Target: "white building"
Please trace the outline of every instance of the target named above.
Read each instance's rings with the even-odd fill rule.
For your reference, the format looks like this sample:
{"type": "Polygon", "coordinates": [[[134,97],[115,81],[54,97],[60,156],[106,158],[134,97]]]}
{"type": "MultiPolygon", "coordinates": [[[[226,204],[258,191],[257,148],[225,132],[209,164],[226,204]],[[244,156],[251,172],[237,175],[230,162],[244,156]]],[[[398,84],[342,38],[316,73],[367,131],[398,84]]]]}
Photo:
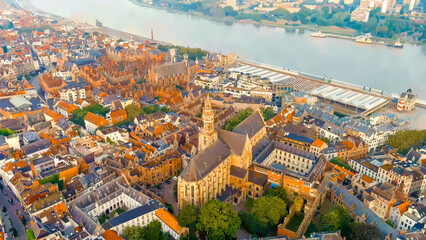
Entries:
{"type": "Polygon", "coordinates": [[[159,208],[164,208],[164,205],[157,200],[150,200],[148,203],[133,209],[129,211],[125,212],[103,224],[102,227],[106,230],[114,230],[121,234],[126,227],[137,226],[144,227],[148,225],[151,221],[159,220],[155,214],[159,208]]]}
{"type": "Polygon", "coordinates": [[[88,85],[86,82],[82,81],[78,82],[75,82],[67,83],[67,86],[62,88],[60,91],[60,96],[62,100],[65,100],[69,102],[74,102],[78,99],[85,99],[86,97],[86,93],[85,86],[89,86],[88,85]]]}
{"type": "Polygon", "coordinates": [[[96,134],[104,139],[104,141],[112,141],[116,143],[119,142],[123,143],[127,143],[129,140],[129,132],[125,130],[119,128],[115,126],[112,126],[112,127],[101,129],[102,130],[97,130],[96,134]]]}
{"type": "Polygon", "coordinates": [[[162,230],[164,232],[168,232],[172,238],[177,240],[178,238],[179,240],[182,235],[184,236],[187,234],[188,230],[187,228],[183,228],[179,226],[177,220],[172,214],[165,210],[161,208],[160,208],[156,211],[156,215],[161,224],[162,230]]]}
{"type": "Polygon", "coordinates": [[[415,205],[411,205],[409,209],[401,216],[400,221],[397,227],[402,230],[412,230],[415,226],[417,224],[424,224],[426,221],[426,207],[422,204],[419,204],[415,205]]]}
{"type": "Polygon", "coordinates": [[[371,162],[366,160],[367,159],[355,159],[357,160],[352,159],[349,161],[349,165],[355,170],[361,174],[367,175],[368,176],[375,180],[380,182],[379,177],[379,172],[378,174],[379,167],[374,164],[374,161],[371,162]]]}

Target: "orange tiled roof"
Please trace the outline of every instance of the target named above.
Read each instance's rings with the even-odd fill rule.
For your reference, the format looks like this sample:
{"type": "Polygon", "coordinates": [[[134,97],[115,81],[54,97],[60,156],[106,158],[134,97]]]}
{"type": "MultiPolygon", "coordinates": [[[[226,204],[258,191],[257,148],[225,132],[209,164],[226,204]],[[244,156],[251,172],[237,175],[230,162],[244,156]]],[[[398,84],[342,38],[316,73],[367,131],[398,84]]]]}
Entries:
{"type": "Polygon", "coordinates": [[[69,112],[73,112],[71,111],[78,109],[78,107],[74,105],[64,101],[61,101],[57,103],[57,106],[69,112]]]}
{"type": "Polygon", "coordinates": [[[5,164],[4,169],[5,172],[12,170],[17,169],[23,168],[29,166],[28,163],[27,163],[23,161],[17,161],[13,162],[10,162],[5,164]]]}
{"type": "Polygon", "coordinates": [[[402,214],[406,212],[410,206],[410,201],[407,201],[399,205],[398,206],[400,213],[401,217],[402,215],[402,214]]]}
{"type": "Polygon", "coordinates": [[[183,227],[179,226],[177,219],[171,214],[167,211],[161,208],[159,208],[156,212],[156,216],[160,219],[174,231],[180,235],[183,231],[183,227]]]}
{"type": "Polygon", "coordinates": [[[54,206],[54,208],[57,214],[60,218],[64,217],[65,215],[64,213],[68,212],[68,209],[64,203],[60,203],[60,204],[54,206]]]}
{"type": "Polygon", "coordinates": [[[85,120],[90,122],[100,127],[101,126],[107,126],[109,124],[108,121],[101,117],[93,113],[89,112],[88,112],[84,119],[85,120]]]}
{"type": "Polygon", "coordinates": [[[344,145],[350,149],[351,149],[356,145],[354,143],[347,140],[346,139],[343,143],[344,145]]]}
{"type": "Polygon", "coordinates": [[[368,183],[371,183],[375,180],[370,177],[364,174],[362,177],[362,180],[368,183]]]}
{"type": "Polygon", "coordinates": [[[323,145],[325,142],[319,139],[316,139],[311,145],[315,147],[319,147],[323,146],[323,145]]]}
{"type": "Polygon", "coordinates": [[[112,119],[113,118],[117,118],[115,117],[126,115],[127,113],[125,109],[119,109],[121,110],[114,111],[110,113],[112,119]]]}
{"type": "Polygon", "coordinates": [[[108,230],[110,229],[106,230],[105,231],[103,235],[103,236],[105,239],[106,240],[124,240],[124,238],[120,236],[119,236],[117,232],[113,230],[108,230]]]}
{"type": "Polygon", "coordinates": [[[62,115],[46,107],[43,107],[42,112],[50,117],[55,121],[59,120],[58,119],[63,117],[62,115]]]}

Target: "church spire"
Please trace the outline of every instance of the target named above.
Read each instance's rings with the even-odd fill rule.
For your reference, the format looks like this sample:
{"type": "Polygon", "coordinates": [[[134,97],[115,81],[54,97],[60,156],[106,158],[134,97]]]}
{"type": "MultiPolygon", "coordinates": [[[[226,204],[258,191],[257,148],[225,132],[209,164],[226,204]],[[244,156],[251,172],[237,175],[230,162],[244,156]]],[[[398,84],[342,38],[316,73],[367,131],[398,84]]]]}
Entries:
{"type": "Polygon", "coordinates": [[[204,103],[203,112],[202,111],[203,128],[202,130],[207,133],[214,131],[214,113],[212,107],[211,101],[209,95],[207,95],[207,97],[204,103]]]}
{"type": "Polygon", "coordinates": [[[214,128],[214,112],[212,108],[212,105],[209,94],[205,100],[203,109],[202,114],[203,126],[200,132],[199,137],[199,151],[202,151],[212,144],[217,140],[218,136],[217,137],[217,132],[214,128]]]}

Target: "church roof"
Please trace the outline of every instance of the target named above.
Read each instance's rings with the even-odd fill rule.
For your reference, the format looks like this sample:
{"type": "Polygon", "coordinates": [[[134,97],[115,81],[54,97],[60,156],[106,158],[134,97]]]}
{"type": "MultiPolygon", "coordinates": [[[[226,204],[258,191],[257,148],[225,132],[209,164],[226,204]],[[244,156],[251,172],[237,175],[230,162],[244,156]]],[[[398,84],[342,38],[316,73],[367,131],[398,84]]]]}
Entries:
{"type": "Polygon", "coordinates": [[[231,154],[231,150],[221,141],[217,141],[196,155],[191,160],[189,164],[181,174],[182,178],[187,181],[197,181],[203,178],[214,169],[221,163],[231,154]]]}
{"type": "Polygon", "coordinates": [[[230,149],[233,154],[240,155],[243,153],[244,147],[246,140],[246,136],[241,134],[236,133],[220,129],[216,132],[218,132],[218,136],[219,140],[223,142],[230,149]]]}
{"type": "Polygon", "coordinates": [[[185,63],[183,62],[176,62],[178,63],[174,63],[166,64],[162,65],[153,67],[153,68],[156,74],[157,72],[158,79],[166,78],[170,76],[181,74],[183,74],[187,72],[185,63]]]}
{"type": "Polygon", "coordinates": [[[234,133],[238,133],[244,135],[249,135],[249,138],[251,138],[265,126],[265,124],[261,115],[259,111],[255,111],[253,114],[248,117],[237,126],[235,127],[233,131],[234,133]]]}

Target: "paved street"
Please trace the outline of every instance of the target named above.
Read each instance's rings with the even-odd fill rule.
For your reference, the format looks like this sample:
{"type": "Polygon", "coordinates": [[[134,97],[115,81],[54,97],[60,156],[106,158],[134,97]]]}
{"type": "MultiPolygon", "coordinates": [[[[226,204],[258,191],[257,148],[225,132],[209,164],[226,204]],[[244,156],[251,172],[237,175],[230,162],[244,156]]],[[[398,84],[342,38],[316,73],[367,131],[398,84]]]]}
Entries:
{"type": "Polygon", "coordinates": [[[174,196],[174,185],[178,183],[177,182],[171,179],[169,184],[165,182],[162,184],[161,185],[161,190],[157,188],[151,188],[151,190],[155,192],[160,194],[161,196],[165,201],[173,206],[174,215],[177,216],[178,212],[178,208],[177,201],[174,196]]]}
{"type": "MultiPolygon", "coordinates": [[[[23,240],[27,239],[25,229],[21,222],[16,213],[16,210],[22,211],[20,212],[25,215],[23,210],[19,202],[16,198],[11,190],[3,184],[4,188],[3,187],[4,190],[7,194],[7,196],[4,195],[2,191],[0,191],[0,201],[1,205],[0,210],[1,211],[4,205],[7,209],[7,211],[5,215],[2,211],[1,213],[4,218],[3,220],[5,224],[6,225],[5,230],[6,231],[8,236],[7,239],[15,239],[23,240]],[[10,225],[9,218],[10,218],[14,226],[18,233],[18,237],[17,238],[13,238],[12,233],[13,232],[9,232],[10,225]],[[13,198],[13,202],[14,204],[12,205],[7,201],[13,198]]],[[[31,224],[29,222],[27,217],[27,225],[31,224]]],[[[2,180],[1,183],[3,183],[2,180]]]]}

